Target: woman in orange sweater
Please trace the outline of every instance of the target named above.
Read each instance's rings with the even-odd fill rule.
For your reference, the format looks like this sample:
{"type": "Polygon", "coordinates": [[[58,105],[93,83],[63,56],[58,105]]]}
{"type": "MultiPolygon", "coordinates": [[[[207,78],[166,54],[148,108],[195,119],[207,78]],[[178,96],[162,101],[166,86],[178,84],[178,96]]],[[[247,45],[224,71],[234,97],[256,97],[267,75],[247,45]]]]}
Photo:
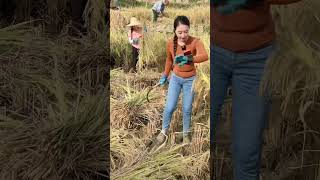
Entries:
{"type": "Polygon", "coordinates": [[[167,79],[172,69],[173,73],[171,75],[165,107],[163,117],[162,129],[156,140],[158,144],[162,144],[166,141],[169,127],[173,112],[175,111],[178,100],[181,90],[183,91],[183,143],[190,143],[190,128],[192,107],[193,97],[194,96],[193,83],[195,79],[196,71],[194,64],[203,62],[208,60],[208,55],[205,49],[203,44],[200,39],[190,36],[189,33],[190,24],[189,19],[185,16],[177,16],[174,21],[174,38],[168,40],[166,47],[166,56],[165,70],[162,75],[160,81],[160,86],[167,82],[167,79]]]}

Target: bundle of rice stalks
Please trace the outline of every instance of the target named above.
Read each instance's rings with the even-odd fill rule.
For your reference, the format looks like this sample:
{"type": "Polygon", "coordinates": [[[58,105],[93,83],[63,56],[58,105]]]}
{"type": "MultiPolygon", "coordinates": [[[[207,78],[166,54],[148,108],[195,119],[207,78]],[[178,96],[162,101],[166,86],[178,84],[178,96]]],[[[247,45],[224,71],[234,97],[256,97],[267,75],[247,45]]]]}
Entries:
{"type": "Polygon", "coordinates": [[[111,171],[114,172],[123,168],[128,168],[135,162],[137,158],[141,153],[141,151],[145,148],[142,140],[136,136],[134,131],[129,131],[124,129],[112,128],[110,140],[111,147],[111,171]]]}
{"type": "Polygon", "coordinates": [[[210,79],[209,75],[210,73],[210,69],[209,64],[205,63],[207,64],[203,64],[198,68],[197,69],[197,78],[194,87],[195,93],[196,93],[193,106],[193,111],[195,115],[196,115],[203,112],[205,113],[203,110],[207,111],[206,114],[207,115],[208,115],[210,106],[209,101],[210,103],[210,79]]]}
{"type": "Polygon", "coordinates": [[[138,66],[140,70],[143,68],[149,67],[147,68],[157,67],[159,72],[160,72],[164,71],[166,51],[166,46],[167,40],[170,37],[166,34],[154,32],[146,32],[142,42],[142,47],[140,51],[138,66]]]}
{"type": "Polygon", "coordinates": [[[107,12],[106,2],[103,0],[88,0],[84,11],[83,14],[83,18],[85,21],[85,28],[86,26],[91,34],[91,35],[96,36],[96,34],[98,34],[102,33],[106,31],[106,20],[105,20],[107,12]]]}
{"type": "Polygon", "coordinates": [[[130,23],[129,22],[130,19],[126,19],[122,14],[123,13],[118,11],[112,10],[110,10],[110,29],[114,30],[118,30],[127,27],[125,26],[130,23]]]}
{"type": "Polygon", "coordinates": [[[1,116],[1,129],[4,129],[1,133],[1,167],[2,165],[1,175],[3,179],[41,179],[45,178],[52,179],[90,179],[102,172],[106,172],[108,165],[107,158],[102,154],[107,153],[107,126],[103,117],[107,115],[105,111],[106,106],[103,100],[98,96],[94,97],[88,95],[73,107],[68,107],[64,101],[56,105],[54,103],[49,105],[47,117],[40,119],[30,119],[22,115],[17,114],[15,115],[1,116]]]}
{"type": "Polygon", "coordinates": [[[210,6],[208,5],[193,5],[188,8],[167,8],[166,13],[168,13],[168,16],[173,19],[177,16],[180,15],[184,15],[188,17],[190,21],[190,23],[194,25],[198,25],[209,26],[210,24],[210,18],[208,17],[210,14],[210,6]]]}
{"type": "Polygon", "coordinates": [[[112,172],[112,179],[172,179],[176,179],[180,178],[187,179],[202,179],[208,176],[202,176],[198,175],[204,170],[198,167],[203,167],[203,165],[207,164],[206,161],[208,157],[208,154],[196,154],[189,156],[183,156],[181,153],[183,146],[179,145],[181,146],[176,146],[156,154],[147,155],[147,152],[141,151],[139,155],[138,153],[136,159],[131,165],[112,172]],[[200,166],[194,166],[198,164],[200,166]]]}
{"type": "Polygon", "coordinates": [[[23,39],[26,35],[28,33],[31,31],[28,27],[29,24],[30,26],[30,22],[24,22],[26,23],[21,23],[14,25],[6,27],[0,29],[0,42],[2,46],[16,45],[20,45],[24,42],[23,39]]]}
{"type": "MultiPolygon", "coordinates": [[[[163,100],[159,99],[164,95],[160,92],[154,91],[149,95],[150,103],[147,100],[147,93],[150,87],[142,85],[145,80],[141,81],[141,79],[133,79],[129,80],[129,77],[135,76],[131,74],[123,77],[118,76],[119,79],[114,79],[111,82],[111,126],[115,128],[121,128],[132,129],[142,127],[148,123],[150,125],[156,123],[158,126],[160,118],[160,114],[159,112],[162,105],[163,107],[163,100]]],[[[115,78],[114,75],[117,70],[113,70],[112,77],[115,78]]],[[[149,82],[151,80],[149,76],[149,82]]]]}
{"type": "MultiPolygon", "coordinates": [[[[0,102],[1,110],[0,125],[2,130],[0,134],[1,140],[0,158],[1,170],[1,179],[95,179],[107,175],[108,169],[108,160],[105,155],[108,151],[107,132],[109,131],[105,119],[108,115],[106,106],[107,102],[105,86],[108,80],[106,74],[108,67],[106,63],[105,44],[88,38],[76,39],[63,35],[54,40],[49,38],[42,32],[32,28],[29,32],[24,34],[13,26],[0,30],[6,34],[10,33],[19,35],[6,40],[12,49],[0,54],[0,59],[3,65],[0,69],[0,79],[3,80],[0,87],[1,95],[0,102]],[[84,55],[84,51],[91,54],[84,55]],[[96,63],[93,67],[90,63],[96,63]]],[[[1,44],[2,49],[6,48],[7,44],[1,44]]]]}
{"type": "Polygon", "coordinates": [[[210,140],[209,131],[210,127],[207,125],[199,123],[194,123],[194,127],[192,143],[190,148],[190,152],[193,153],[200,153],[209,151],[210,140]]]}
{"type": "Polygon", "coordinates": [[[128,41],[127,31],[125,30],[119,30],[117,31],[111,31],[110,36],[110,46],[111,52],[110,50],[111,56],[111,64],[115,67],[123,67],[127,70],[131,65],[132,64],[131,60],[132,52],[132,48],[128,41]]]}

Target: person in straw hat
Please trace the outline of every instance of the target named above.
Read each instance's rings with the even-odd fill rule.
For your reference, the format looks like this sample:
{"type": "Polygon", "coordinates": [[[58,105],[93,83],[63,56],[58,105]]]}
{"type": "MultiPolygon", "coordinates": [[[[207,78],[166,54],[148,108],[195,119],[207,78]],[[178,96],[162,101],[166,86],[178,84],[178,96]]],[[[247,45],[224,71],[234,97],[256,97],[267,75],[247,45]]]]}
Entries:
{"type": "Polygon", "coordinates": [[[136,71],[136,67],[138,60],[139,55],[139,51],[141,47],[142,29],[142,25],[138,20],[137,18],[133,17],[130,19],[130,23],[126,26],[130,28],[130,29],[128,33],[129,42],[132,46],[132,61],[131,61],[134,65],[133,71],[136,71]]]}

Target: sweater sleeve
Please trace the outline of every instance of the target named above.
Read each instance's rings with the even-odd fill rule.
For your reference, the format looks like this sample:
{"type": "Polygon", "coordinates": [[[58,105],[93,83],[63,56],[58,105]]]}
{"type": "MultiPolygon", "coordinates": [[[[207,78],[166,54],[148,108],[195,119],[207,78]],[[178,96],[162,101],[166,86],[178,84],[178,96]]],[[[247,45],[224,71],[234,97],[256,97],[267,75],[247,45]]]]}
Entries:
{"type": "Polygon", "coordinates": [[[166,58],[165,69],[164,74],[168,77],[170,72],[172,69],[173,61],[170,49],[171,45],[170,47],[170,39],[167,43],[166,48],[166,58]]]}
{"type": "Polygon", "coordinates": [[[200,41],[202,40],[197,40],[196,44],[195,42],[196,50],[196,54],[197,55],[193,56],[193,62],[196,63],[200,63],[208,60],[208,58],[209,58],[207,53],[204,47],[204,44],[200,41]]]}
{"type": "Polygon", "coordinates": [[[269,4],[273,4],[278,5],[276,4],[281,5],[282,3],[282,5],[294,3],[301,1],[302,0],[267,0],[269,4]]]}

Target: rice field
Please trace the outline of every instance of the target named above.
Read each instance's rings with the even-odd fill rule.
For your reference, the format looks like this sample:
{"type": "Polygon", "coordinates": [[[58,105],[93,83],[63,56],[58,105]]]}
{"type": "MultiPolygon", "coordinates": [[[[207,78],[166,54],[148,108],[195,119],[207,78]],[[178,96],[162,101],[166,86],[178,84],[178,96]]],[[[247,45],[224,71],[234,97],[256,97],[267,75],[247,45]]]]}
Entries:
{"type": "Polygon", "coordinates": [[[153,137],[158,134],[161,127],[162,119],[162,114],[164,106],[167,87],[157,87],[152,90],[149,95],[150,102],[148,102],[146,97],[148,92],[158,82],[164,68],[166,51],[165,53],[166,41],[173,36],[173,21],[176,15],[187,15],[191,22],[191,35],[201,38],[204,43],[207,51],[209,54],[209,4],[194,4],[183,9],[176,4],[172,4],[167,7],[165,16],[159,19],[157,25],[152,24],[151,19],[151,11],[150,4],[133,7],[122,7],[120,11],[111,10],[110,27],[111,58],[113,66],[110,76],[110,88],[111,86],[110,101],[111,119],[110,123],[111,131],[111,179],[209,179],[209,102],[209,63],[203,63],[198,68],[198,74],[196,86],[197,90],[193,106],[192,127],[192,143],[189,147],[177,142],[178,137],[182,130],[182,110],[180,102],[171,122],[169,138],[167,145],[163,148],[157,151],[151,151],[148,145],[153,137]],[[143,42],[140,54],[137,74],[126,71],[130,65],[131,53],[131,49],[127,39],[127,34],[128,30],[125,26],[129,21],[132,16],[137,17],[145,26],[148,30],[144,34],[143,42]],[[184,12],[192,12],[187,14],[184,12]]]}

